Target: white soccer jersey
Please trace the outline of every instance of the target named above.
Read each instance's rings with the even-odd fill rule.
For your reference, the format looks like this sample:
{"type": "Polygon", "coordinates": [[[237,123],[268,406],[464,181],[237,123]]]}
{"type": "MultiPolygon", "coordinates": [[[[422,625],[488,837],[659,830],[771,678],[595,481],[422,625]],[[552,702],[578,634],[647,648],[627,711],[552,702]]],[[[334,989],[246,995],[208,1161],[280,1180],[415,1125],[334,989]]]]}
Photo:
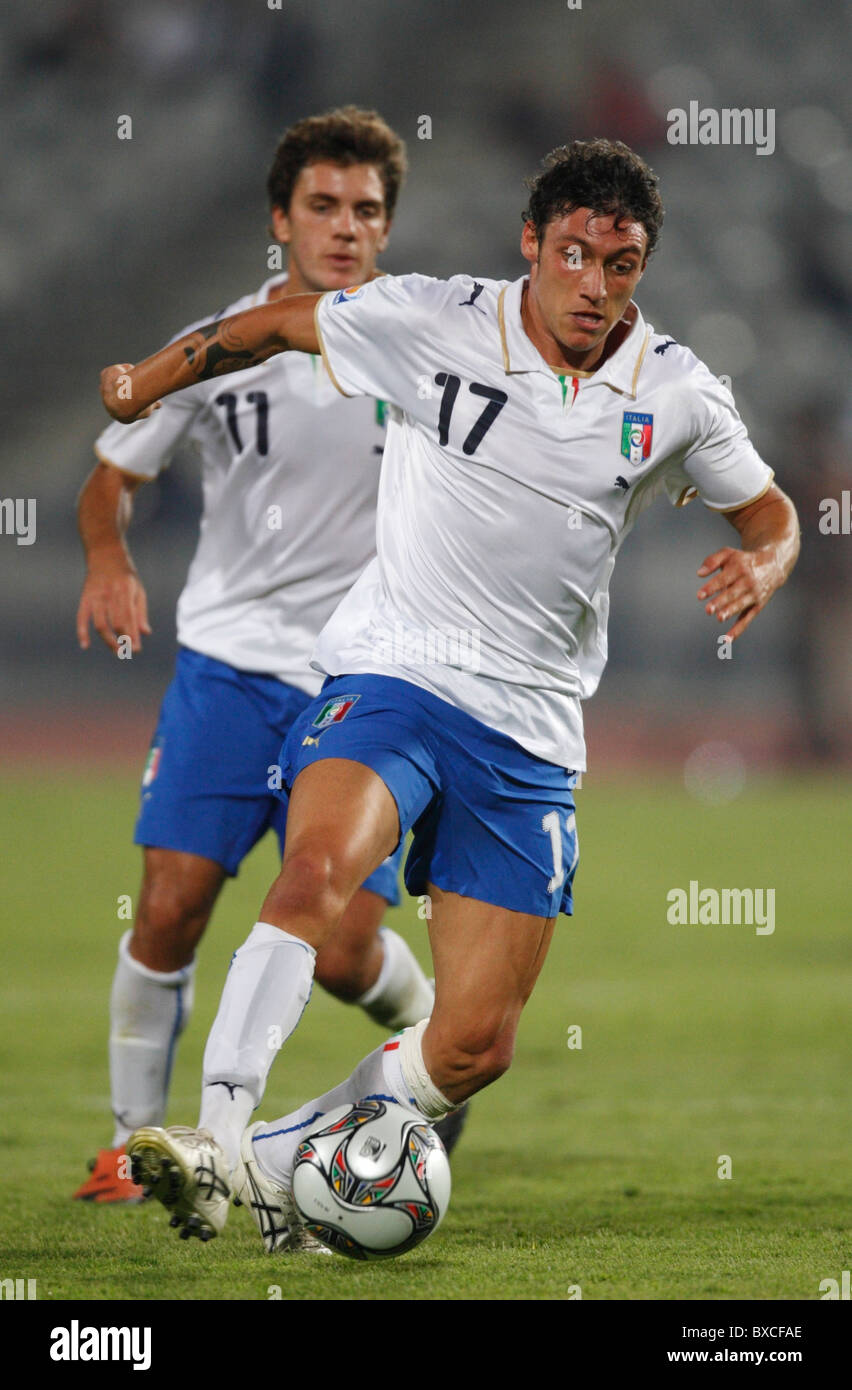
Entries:
{"type": "MultiPolygon", "coordinates": [[[[184,645],[242,670],[268,673],[314,695],[322,682],[308,662],[317,633],[375,552],[375,513],[384,434],[381,405],[374,400],[343,401],[319,358],[293,352],[273,357],[259,366],[198,384],[166,398],[154,414],[129,426],[110,424],[96,442],[97,457],[133,475],[151,480],[169,463],[178,446],[190,441],[200,451],[204,499],[200,538],[178,606],[178,640],[184,645]]],[[[222,312],[229,315],[263,302],[280,275],[222,312]]]]}
{"type": "Polygon", "coordinates": [[[327,673],[368,672],[403,677],[463,709],[544,759],[576,770],[586,767],[580,702],[597,688],[607,655],[608,584],[619,546],[640,512],[662,488],[675,503],[696,492],[713,510],[735,509],[758,497],[773,477],[749,441],[730,394],[689,350],[655,334],[635,307],[633,327],[613,356],[592,374],[561,377],[546,363],[522,328],[521,303],[524,281],[385,277],[359,289],[329,293],[318,303],[317,324],[329,373],[344,394],[381,396],[391,404],[379,503],[376,556],[320,634],[314,662],[327,673]]]}

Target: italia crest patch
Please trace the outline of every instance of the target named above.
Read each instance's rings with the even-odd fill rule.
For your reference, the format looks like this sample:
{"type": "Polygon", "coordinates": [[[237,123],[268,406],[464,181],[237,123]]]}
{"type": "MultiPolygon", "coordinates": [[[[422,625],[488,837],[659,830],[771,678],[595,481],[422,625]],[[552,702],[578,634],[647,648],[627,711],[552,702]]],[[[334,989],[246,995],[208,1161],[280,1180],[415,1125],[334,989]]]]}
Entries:
{"type": "Polygon", "coordinates": [[[620,452],[633,466],[638,466],[649,458],[652,446],[653,426],[653,415],[626,411],[623,414],[620,452]]]}
{"type": "Polygon", "coordinates": [[[332,725],[341,723],[360,697],[360,694],[338,696],[326,702],[312,723],[312,728],[323,731],[332,725]]]}

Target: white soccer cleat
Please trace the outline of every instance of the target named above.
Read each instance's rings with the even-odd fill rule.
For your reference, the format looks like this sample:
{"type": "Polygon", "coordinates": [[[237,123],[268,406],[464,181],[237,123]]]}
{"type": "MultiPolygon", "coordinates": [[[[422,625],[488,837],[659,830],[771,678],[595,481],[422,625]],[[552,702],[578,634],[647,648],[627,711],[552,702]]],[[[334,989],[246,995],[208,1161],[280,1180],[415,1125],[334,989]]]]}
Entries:
{"type": "Polygon", "coordinates": [[[330,1255],[334,1252],[320,1241],[303,1227],[299,1227],[294,1236],[290,1249],[294,1251],[299,1251],[311,1254],[330,1255]]]}
{"type": "Polygon", "coordinates": [[[240,1149],[240,1164],[234,1171],[232,1178],[235,1205],[243,1205],[250,1209],[268,1254],[274,1254],[285,1250],[331,1253],[303,1228],[290,1189],[273,1181],[262,1170],[254,1153],[253,1136],[258,1129],[266,1128],[262,1120],[247,1128],[242,1137],[240,1149]]]}
{"type": "Polygon", "coordinates": [[[222,1233],[227,1219],[231,1193],[228,1165],[223,1150],[208,1131],[181,1126],[165,1128],[145,1127],[133,1132],[126,1145],[134,1181],[172,1213],[170,1225],[180,1229],[180,1238],[187,1239],[195,1234],[204,1242],[222,1233]]]}

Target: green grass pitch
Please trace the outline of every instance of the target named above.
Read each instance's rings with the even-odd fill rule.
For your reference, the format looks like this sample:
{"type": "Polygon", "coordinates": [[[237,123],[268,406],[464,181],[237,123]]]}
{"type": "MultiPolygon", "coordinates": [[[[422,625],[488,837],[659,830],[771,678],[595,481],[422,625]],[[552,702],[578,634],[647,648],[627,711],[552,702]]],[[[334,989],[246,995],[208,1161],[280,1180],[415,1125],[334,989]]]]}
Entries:
{"type": "MultiPolygon", "coordinates": [[[[139,859],[129,840],[137,795],[131,778],[43,771],[5,780],[0,810],[5,869],[0,1063],[6,1095],[0,1204],[0,1278],[36,1278],[39,1299],[571,1299],[787,1299],[819,1299],[819,1283],[849,1267],[852,1201],[849,1014],[852,989],[848,868],[852,813],[849,783],[789,777],[752,785],[732,805],[713,809],[689,799],[678,782],[594,782],[577,794],[581,855],[574,920],[561,918],[542,978],[522,1020],[514,1068],[477,1100],[454,1162],[454,1197],[436,1237],[401,1260],[363,1266],[338,1258],[266,1257],[247,1213],[235,1210],[223,1237],[206,1245],[178,1242],[161,1207],[97,1207],[69,1201],[91,1154],[110,1139],[106,1058],[107,1001],[119,933],[118,898],[138,892],[139,859]],[[665,895],[692,880],[704,887],[774,887],[775,934],[758,936],[749,925],[670,926],[665,895]],[[732,1177],[718,1177],[727,1155],[732,1177]]],[[[274,842],[267,839],[226,889],[201,952],[195,1015],[176,1062],[169,1122],[195,1123],[202,1049],[231,950],[245,938],[275,867],[274,842]]],[[[341,1079],[382,1036],[365,1018],[316,991],[303,1023],[276,1062],[259,1116],[274,1118],[341,1079]]],[[[425,926],[409,901],[390,920],[428,960],[425,926]]]]}

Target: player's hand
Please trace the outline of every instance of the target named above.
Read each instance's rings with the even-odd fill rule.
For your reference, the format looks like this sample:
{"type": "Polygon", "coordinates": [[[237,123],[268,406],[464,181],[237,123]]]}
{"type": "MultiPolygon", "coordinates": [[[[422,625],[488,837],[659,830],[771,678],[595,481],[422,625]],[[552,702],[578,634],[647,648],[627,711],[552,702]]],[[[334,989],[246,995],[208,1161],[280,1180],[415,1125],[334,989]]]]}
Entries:
{"type": "Polygon", "coordinates": [[[713,576],[697,593],[698,601],[705,601],[705,612],[723,624],[733,617],[738,619],[725,637],[733,641],[746,629],[784,581],[785,577],[774,546],[770,545],[753,550],[745,550],[726,547],[708,556],[697,571],[698,577],[713,576]]]}
{"type": "Polygon", "coordinates": [[[90,568],[85,581],[77,614],[77,634],[80,646],[84,651],[90,647],[90,621],[109,649],[117,653],[119,637],[130,637],[132,652],[140,652],[142,635],[151,635],[152,630],[149,625],[145,590],[130,562],[126,561],[98,565],[90,568]]]}
{"type": "Polygon", "coordinates": [[[105,408],[112,417],[122,423],[130,423],[136,420],[145,418],[161,407],[161,402],[156,402],[141,410],[135,410],[132,395],[132,382],[129,374],[135,364],[121,363],[105,368],[100,374],[100,391],[105,408]]]}

